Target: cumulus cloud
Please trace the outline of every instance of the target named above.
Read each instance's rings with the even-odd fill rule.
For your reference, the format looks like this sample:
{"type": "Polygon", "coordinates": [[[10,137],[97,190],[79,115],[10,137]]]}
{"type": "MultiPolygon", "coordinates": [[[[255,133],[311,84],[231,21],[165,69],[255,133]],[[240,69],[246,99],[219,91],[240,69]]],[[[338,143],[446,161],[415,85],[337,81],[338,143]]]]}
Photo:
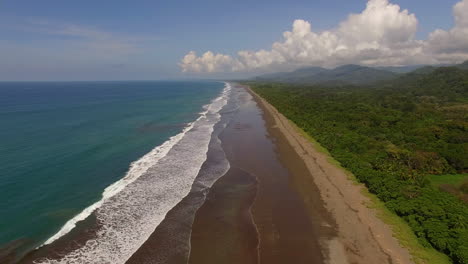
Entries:
{"type": "Polygon", "coordinates": [[[184,71],[207,72],[223,71],[228,70],[233,68],[232,66],[235,62],[230,56],[221,54],[213,54],[210,50],[198,58],[195,52],[191,51],[182,59],[182,65],[189,65],[190,69],[183,68],[184,71]]]}
{"type": "Polygon", "coordinates": [[[355,63],[367,65],[401,65],[425,63],[450,62],[457,62],[468,58],[468,0],[463,0],[454,6],[455,27],[448,31],[440,30],[433,31],[427,40],[416,40],[415,36],[418,26],[418,21],[415,15],[386,0],[369,0],[364,10],[358,14],[351,14],[334,29],[320,32],[315,32],[309,22],[304,20],[295,20],[292,26],[292,30],[283,33],[283,40],[272,44],[271,50],[247,51],[239,51],[236,56],[217,54],[209,51],[200,56],[192,51],[185,56],[179,65],[184,72],[210,72],[287,70],[307,65],[323,66],[328,67],[350,63],[355,63]]]}
{"type": "Polygon", "coordinates": [[[431,33],[428,40],[428,51],[435,55],[438,60],[446,62],[450,62],[459,58],[467,59],[468,49],[468,0],[464,0],[456,4],[453,9],[455,20],[455,26],[451,30],[447,31],[438,29],[431,33]]]}

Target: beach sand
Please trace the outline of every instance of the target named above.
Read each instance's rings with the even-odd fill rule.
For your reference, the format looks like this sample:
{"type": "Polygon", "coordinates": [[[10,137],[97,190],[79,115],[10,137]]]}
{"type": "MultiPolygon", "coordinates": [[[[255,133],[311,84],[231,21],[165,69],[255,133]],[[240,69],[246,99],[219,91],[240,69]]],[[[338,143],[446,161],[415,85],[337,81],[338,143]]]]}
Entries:
{"type": "MultiPolygon", "coordinates": [[[[308,195],[311,200],[318,201],[308,207],[294,186],[303,182],[295,177],[280,159],[277,146],[277,139],[269,133],[262,111],[249,93],[241,87],[237,87],[241,103],[232,120],[220,135],[222,145],[231,166],[230,171],[213,186],[206,202],[196,214],[192,229],[191,246],[192,244],[190,264],[221,263],[293,263],[297,264],[308,263],[323,263],[324,259],[320,243],[321,238],[329,237],[333,229],[323,223],[327,213],[323,207],[316,189],[310,189],[308,195]],[[244,181],[238,184],[235,178],[250,178],[250,184],[246,186],[244,181]]],[[[291,156],[291,162],[286,164],[292,168],[298,168],[301,172],[296,175],[300,178],[304,176],[302,171],[307,172],[305,165],[299,157],[291,156]]],[[[291,147],[288,154],[296,154],[291,147]]]]}

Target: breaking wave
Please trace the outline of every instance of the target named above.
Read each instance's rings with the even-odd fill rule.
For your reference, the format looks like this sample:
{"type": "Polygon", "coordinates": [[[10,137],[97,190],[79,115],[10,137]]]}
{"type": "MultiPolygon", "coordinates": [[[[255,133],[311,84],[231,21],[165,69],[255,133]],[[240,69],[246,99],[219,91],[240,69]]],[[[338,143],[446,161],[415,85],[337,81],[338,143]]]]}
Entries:
{"type": "Polygon", "coordinates": [[[69,221],[53,236],[46,241],[44,245],[49,244],[68,233],[75,227],[77,222],[82,221],[95,212],[99,227],[96,233],[96,238],[89,240],[80,247],[68,253],[60,259],[43,259],[35,263],[110,263],[114,264],[123,263],[145,242],[164,218],[166,214],[188,194],[197,175],[207,156],[207,152],[214,126],[220,119],[219,112],[227,102],[231,91],[231,85],[227,82],[221,95],[206,106],[198,119],[191,123],[182,131],[131,164],[130,168],[125,177],[106,188],[103,193],[102,199],[88,207],[69,221]]]}

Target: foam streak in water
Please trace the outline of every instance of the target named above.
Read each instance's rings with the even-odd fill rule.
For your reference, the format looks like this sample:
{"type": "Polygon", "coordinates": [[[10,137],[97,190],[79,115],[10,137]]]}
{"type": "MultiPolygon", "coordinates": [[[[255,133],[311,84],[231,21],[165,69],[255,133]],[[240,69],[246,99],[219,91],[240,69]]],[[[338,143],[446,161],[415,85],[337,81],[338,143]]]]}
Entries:
{"type": "Polygon", "coordinates": [[[123,263],[145,242],[170,210],[188,194],[195,179],[205,159],[214,125],[220,120],[219,110],[226,104],[231,88],[227,82],[221,96],[212,101],[199,118],[188,126],[179,134],[173,137],[132,164],[126,176],[104,190],[102,199],[89,207],[65,224],[62,229],[44,244],[48,244],[67,233],[80,221],[87,218],[94,210],[100,226],[95,239],[88,240],[83,246],[69,253],[59,260],[42,260],[36,263],[110,263],[114,264],[123,263]]]}

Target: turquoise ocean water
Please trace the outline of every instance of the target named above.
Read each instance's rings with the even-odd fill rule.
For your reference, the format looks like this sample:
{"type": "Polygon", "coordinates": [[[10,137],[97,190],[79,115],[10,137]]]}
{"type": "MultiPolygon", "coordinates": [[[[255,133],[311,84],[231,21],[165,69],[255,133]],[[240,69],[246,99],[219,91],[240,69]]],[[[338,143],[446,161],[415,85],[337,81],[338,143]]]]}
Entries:
{"type": "Polygon", "coordinates": [[[31,249],[40,245],[59,230],[70,219],[101,198],[104,189],[124,176],[129,168],[130,164],[183,130],[186,125],[198,118],[204,106],[219,95],[225,84],[218,82],[164,82],[44,82],[0,83],[0,245],[5,246],[16,241],[21,244],[24,250],[31,249]]]}

